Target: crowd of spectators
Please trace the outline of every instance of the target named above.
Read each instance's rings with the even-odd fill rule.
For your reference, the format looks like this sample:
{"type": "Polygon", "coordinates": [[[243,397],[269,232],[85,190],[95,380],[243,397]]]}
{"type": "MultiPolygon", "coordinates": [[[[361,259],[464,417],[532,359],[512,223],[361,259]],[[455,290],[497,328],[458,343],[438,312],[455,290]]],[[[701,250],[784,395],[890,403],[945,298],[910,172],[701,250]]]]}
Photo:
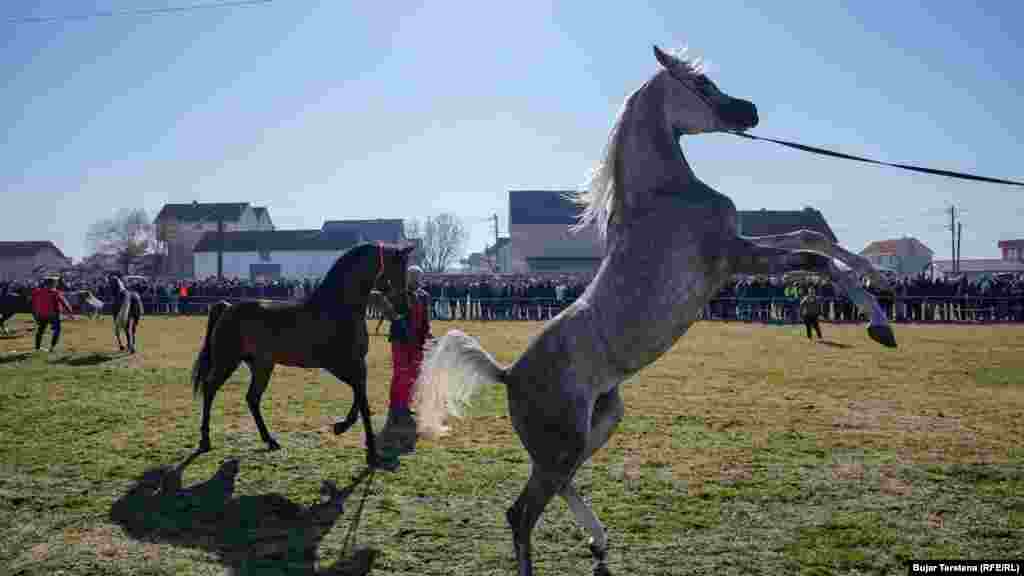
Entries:
{"type": "MultiPolygon", "coordinates": [[[[890,319],[897,322],[913,321],[917,322],[971,320],[1024,321],[1024,275],[1008,275],[990,276],[970,281],[964,276],[955,279],[933,278],[923,275],[890,280],[890,289],[883,290],[867,282],[866,289],[874,294],[890,319]]],[[[780,278],[756,278],[734,278],[718,295],[705,312],[705,317],[716,319],[757,319],[796,322],[798,300],[812,285],[825,305],[827,319],[834,321],[847,321],[863,319],[849,300],[829,282],[801,280],[785,282],[780,278]]]]}
{"type": "MultiPolygon", "coordinates": [[[[478,320],[545,320],[556,314],[581,295],[592,275],[547,273],[526,275],[459,274],[426,274],[423,285],[433,299],[432,312],[437,319],[478,320]]],[[[962,277],[956,280],[936,279],[922,275],[891,281],[891,291],[868,285],[892,321],[1024,320],[1024,275],[1004,275],[969,281],[962,277]]],[[[710,319],[796,322],[799,298],[813,285],[825,309],[824,319],[835,321],[855,321],[861,319],[855,307],[827,281],[811,278],[786,281],[779,278],[737,278],[730,281],[703,311],[703,318],[710,319]]],[[[318,281],[281,279],[265,282],[233,279],[173,280],[151,280],[127,277],[127,287],[140,292],[148,313],[203,313],[210,303],[221,299],[236,300],[254,299],[301,300],[317,288],[318,281]]],[[[106,303],[113,299],[104,276],[87,279],[62,278],[60,287],[66,291],[89,290],[106,303]]]]}

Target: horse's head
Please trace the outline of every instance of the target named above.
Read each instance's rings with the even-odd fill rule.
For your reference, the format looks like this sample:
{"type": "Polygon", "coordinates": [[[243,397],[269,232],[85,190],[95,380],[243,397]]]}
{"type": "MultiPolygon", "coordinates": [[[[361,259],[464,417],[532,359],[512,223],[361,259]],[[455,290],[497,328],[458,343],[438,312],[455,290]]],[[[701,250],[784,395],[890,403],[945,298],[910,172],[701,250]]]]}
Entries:
{"type": "Polygon", "coordinates": [[[604,236],[608,227],[629,220],[628,213],[637,210],[644,211],[644,207],[655,193],[667,191],[666,186],[678,188],[692,177],[678,144],[678,137],[684,134],[746,130],[758,125],[758,113],[753,103],[726,95],[710,80],[696,60],[668,54],[655,45],[654,54],[662,68],[643,86],[628,97],[614,124],[601,161],[591,174],[585,190],[568,196],[583,209],[573,230],[578,231],[592,223],[597,225],[599,235],[604,236]]]}
{"type": "Polygon", "coordinates": [[[408,278],[407,273],[409,255],[416,248],[412,246],[389,246],[380,244],[375,247],[376,255],[376,276],[373,289],[389,296],[394,296],[405,292],[408,278]]]}
{"type": "Polygon", "coordinates": [[[720,90],[706,75],[701,65],[696,61],[671,55],[654,46],[655,57],[663,68],[654,79],[663,83],[665,90],[665,114],[671,130],[677,134],[694,134],[712,132],[748,130],[758,125],[758,116],[756,108],[752,102],[730,96],[720,90]]]}
{"type": "Polygon", "coordinates": [[[112,291],[119,294],[127,290],[122,280],[118,276],[110,275],[108,282],[109,286],[112,291]]]}

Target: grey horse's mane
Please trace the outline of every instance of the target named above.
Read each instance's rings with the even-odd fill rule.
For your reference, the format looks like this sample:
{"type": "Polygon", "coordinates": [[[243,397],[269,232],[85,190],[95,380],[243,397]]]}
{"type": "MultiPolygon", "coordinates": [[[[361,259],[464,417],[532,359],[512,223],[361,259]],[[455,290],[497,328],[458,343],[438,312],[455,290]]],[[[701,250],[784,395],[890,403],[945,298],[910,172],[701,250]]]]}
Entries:
{"type": "MultiPolygon", "coordinates": [[[[647,84],[626,97],[612,126],[601,160],[595,168],[591,170],[588,180],[582,191],[566,193],[566,197],[574,203],[583,207],[576,223],[569,228],[572,232],[577,233],[592,224],[596,224],[600,238],[605,238],[610,217],[621,199],[617,195],[618,184],[616,181],[615,166],[620,147],[619,134],[631,101],[647,84]]],[[[705,73],[705,64],[700,58],[688,55],[685,47],[670,53],[675,60],[673,71],[691,76],[699,75],[705,73]]]]}

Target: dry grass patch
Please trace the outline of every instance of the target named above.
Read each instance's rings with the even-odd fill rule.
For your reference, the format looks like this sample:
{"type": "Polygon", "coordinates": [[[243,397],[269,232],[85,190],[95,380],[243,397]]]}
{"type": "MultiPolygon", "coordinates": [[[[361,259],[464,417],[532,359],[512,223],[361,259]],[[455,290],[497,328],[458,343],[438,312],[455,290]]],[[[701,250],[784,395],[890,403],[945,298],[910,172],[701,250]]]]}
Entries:
{"type": "MultiPolygon", "coordinates": [[[[887,351],[869,340],[861,327],[824,325],[830,345],[806,341],[799,328],[700,322],[663,358],[623,385],[627,416],[607,447],[579,472],[576,483],[612,533],[611,566],[616,573],[673,574],[736,570],[813,574],[902,573],[907,558],[1022,556],[1024,548],[1024,326],[897,326],[900,349],[887,351]]],[[[14,565],[21,574],[136,574],[223,573],[225,566],[245,573],[244,557],[220,557],[202,542],[208,535],[189,533],[190,517],[177,518],[175,538],[130,536],[110,521],[111,508],[148,469],[179,462],[198,442],[199,404],[193,399],[189,374],[204,333],[205,318],[145,317],[139,329],[139,354],[130,357],[115,350],[110,320],[68,322],[61,348],[54,354],[22,354],[33,345],[27,322],[8,323],[23,332],[0,343],[0,508],[10,512],[0,518],[0,565],[14,565]]],[[[364,493],[360,490],[318,542],[315,561],[260,560],[284,574],[295,568],[339,575],[352,557],[344,538],[353,529],[359,544],[379,552],[377,571],[389,574],[514,573],[503,513],[528,475],[527,459],[508,421],[504,389],[484,391],[466,419],[454,421],[452,437],[420,445],[396,474],[377,474],[364,493]]],[[[244,402],[249,375],[241,367],[218,396],[213,416],[213,451],[184,470],[184,485],[208,481],[227,457],[240,458],[235,507],[252,511],[252,501],[298,510],[315,504],[321,479],[343,484],[363,468],[362,425],[337,438],[329,429],[351,406],[351,388],[320,371],[277,367],[263,401],[265,418],[285,450],[266,454],[244,402]]],[[[562,501],[554,501],[537,532],[539,573],[589,573],[583,538],[562,501]]],[[[541,324],[464,322],[456,326],[477,337],[501,362],[512,363],[541,324]]],[[[391,369],[385,337],[371,337],[368,391],[377,429],[385,410],[391,369]]],[[[438,322],[433,329],[438,335],[456,324],[438,322]]]]}

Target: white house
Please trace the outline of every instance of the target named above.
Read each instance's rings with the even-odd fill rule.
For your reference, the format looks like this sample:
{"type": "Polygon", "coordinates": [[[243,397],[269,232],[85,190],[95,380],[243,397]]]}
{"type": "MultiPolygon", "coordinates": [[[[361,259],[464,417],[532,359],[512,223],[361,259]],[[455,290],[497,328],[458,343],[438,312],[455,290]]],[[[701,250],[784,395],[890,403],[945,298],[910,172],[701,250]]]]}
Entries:
{"type": "Polygon", "coordinates": [[[62,270],[72,265],[71,259],[67,258],[51,241],[0,241],[0,281],[28,280],[38,276],[41,272],[53,272],[62,270]]]}
{"type": "Polygon", "coordinates": [[[402,220],[368,220],[364,221],[328,221],[322,229],[296,230],[242,231],[225,232],[222,249],[216,232],[207,232],[193,249],[195,278],[200,279],[217,276],[218,251],[222,253],[222,274],[226,278],[257,280],[272,280],[278,278],[315,280],[325,275],[344,251],[361,242],[378,241],[393,243],[403,242],[404,236],[402,220]]]}
{"type": "Polygon", "coordinates": [[[193,278],[193,251],[205,233],[217,231],[218,221],[223,221],[225,231],[229,232],[247,230],[273,230],[274,226],[270,218],[267,208],[254,206],[247,202],[229,203],[202,203],[195,202],[186,204],[166,204],[161,210],[154,221],[157,231],[157,239],[161,244],[161,252],[165,254],[161,274],[182,278],[193,278]]]}

